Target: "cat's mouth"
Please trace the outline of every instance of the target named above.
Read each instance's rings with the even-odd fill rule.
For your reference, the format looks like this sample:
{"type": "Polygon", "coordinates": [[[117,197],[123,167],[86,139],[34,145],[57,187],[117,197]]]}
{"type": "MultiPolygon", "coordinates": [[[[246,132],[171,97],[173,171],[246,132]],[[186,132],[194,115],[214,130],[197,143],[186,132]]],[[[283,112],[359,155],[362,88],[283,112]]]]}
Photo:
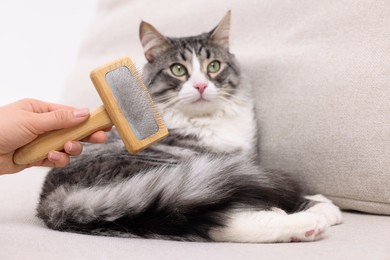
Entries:
{"type": "Polygon", "coordinates": [[[196,103],[194,104],[207,103],[205,102],[210,102],[210,100],[205,99],[202,95],[201,97],[193,102],[193,104],[196,103]]]}
{"type": "Polygon", "coordinates": [[[216,99],[212,97],[208,97],[203,95],[196,98],[195,98],[189,102],[183,102],[181,107],[180,108],[183,113],[185,113],[190,116],[200,116],[209,115],[216,112],[217,111],[221,108],[221,104],[218,102],[216,102],[216,99]]]}

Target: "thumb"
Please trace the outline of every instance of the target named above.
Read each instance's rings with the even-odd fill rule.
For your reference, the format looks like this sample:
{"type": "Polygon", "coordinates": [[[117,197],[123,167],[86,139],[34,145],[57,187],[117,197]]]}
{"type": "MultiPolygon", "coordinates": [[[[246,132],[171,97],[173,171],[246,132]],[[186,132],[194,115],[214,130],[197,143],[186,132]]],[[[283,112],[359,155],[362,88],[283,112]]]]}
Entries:
{"type": "Polygon", "coordinates": [[[88,119],[89,115],[89,111],[86,107],[82,109],[70,110],[56,110],[49,112],[36,114],[33,124],[34,128],[37,130],[38,134],[40,134],[54,130],[72,127],[77,125],[83,122],[88,119]]]}

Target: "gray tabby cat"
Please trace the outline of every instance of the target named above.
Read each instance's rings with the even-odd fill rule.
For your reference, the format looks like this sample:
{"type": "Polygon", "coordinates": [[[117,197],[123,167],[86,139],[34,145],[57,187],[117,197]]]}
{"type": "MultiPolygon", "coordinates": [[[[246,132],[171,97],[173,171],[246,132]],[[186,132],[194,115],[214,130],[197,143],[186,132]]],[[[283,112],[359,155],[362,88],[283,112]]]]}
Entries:
{"type": "Polygon", "coordinates": [[[76,159],[66,168],[52,170],[45,180],[38,208],[38,215],[51,229],[98,235],[168,239],[194,241],[271,242],[309,241],[321,239],[328,226],[342,223],[341,211],[322,195],[306,197],[300,185],[286,174],[263,170],[257,163],[257,130],[251,88],[241,78],[239,65],[229,50],[230,11],[211,32],[188,38],[169,38],[162,35],[150,24],[142,22],[140,26],[140,37],[148,63],[144,69],[145,81],[170,130],[170,136],[165,140],[136,155],[128,154],[119,138],[114,134],[106,145],[93,145],[87,148],[83,156],[76,159]]]}

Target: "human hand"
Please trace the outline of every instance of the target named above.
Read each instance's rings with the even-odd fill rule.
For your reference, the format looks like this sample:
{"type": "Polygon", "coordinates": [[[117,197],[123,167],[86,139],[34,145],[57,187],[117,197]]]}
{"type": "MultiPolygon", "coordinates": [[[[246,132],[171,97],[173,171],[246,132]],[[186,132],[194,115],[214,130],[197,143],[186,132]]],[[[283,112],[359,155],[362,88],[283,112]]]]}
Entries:
{"type": "MultiPolygon", "coordinates": [[[[13,163],[13,157],[15,150],[25,145],[44,133],[54,130],[72,127],[77,125],[87,120],[89,116],[89,109],[77,109],[62,105],[50,103],[32,99],[24,99],[0,108],[0,174],[15,173],[32,166],[64,167],[68,164],[71,156],[76,156],[81,154],[83,148],[81,142],[69,140],[64,146],[64,152],[50,151],[46,159],[31,164],[23,165],[18,165],[13,163]]],[[[101,143],[105,141],[107,137],[105,131],[97,131],[88,137],[82,140],[83,141],[94,143],[101,143]]]]}

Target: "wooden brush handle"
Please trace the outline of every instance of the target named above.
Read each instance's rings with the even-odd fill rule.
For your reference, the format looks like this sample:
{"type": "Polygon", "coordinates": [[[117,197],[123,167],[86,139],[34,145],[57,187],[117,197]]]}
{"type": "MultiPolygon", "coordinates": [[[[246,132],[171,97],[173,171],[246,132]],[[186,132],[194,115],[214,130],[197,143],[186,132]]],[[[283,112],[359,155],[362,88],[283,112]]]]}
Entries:
{"type": "Polygon", "coordinates": [[[113,125],[113,124],[103,105],[90,114],[88,120],[80,125],[70,128],[53,131],[39,136],[35,140],[20,148],[15,153],[13,159],[16,164],[22,165],[32,163],[47,158],[49,152],[53,150],[59,151],[63,150],[65,142],[75,140],[80,140],[99,130],[107,128],[113,125]]]}

